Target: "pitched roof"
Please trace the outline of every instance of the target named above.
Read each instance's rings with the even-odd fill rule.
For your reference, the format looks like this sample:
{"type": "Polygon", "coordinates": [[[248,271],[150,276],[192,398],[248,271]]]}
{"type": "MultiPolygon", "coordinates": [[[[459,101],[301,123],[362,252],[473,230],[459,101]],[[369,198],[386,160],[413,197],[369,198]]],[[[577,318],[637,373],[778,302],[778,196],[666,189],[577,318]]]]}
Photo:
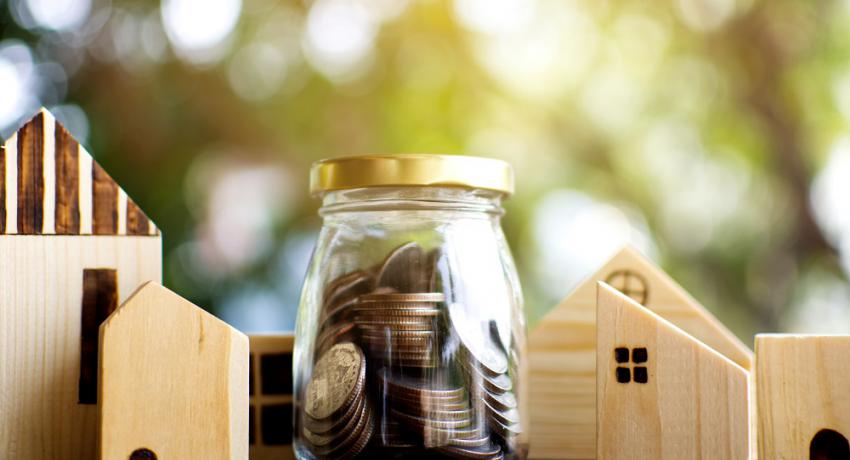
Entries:
{"type": "Polygon", "coordinates": [[[0,234],[41,235],[159,235],[158,228],[97,163],[91,156],[45,108],[38,113],[0,146],[0,234]]]}
{"type": "MultiPolygon", "coordinates": [[[[573,292],[550,311],[538,324],[537,329],[551,328],[550,322],[558,323],[563,322],[570,323],[577,320],[579,312],[588,312],[591,316],[596,310],[596,281],[604,281],[659,315],[679,327],[746,369],[752,368],[753,352],[707,309],[698,302],[660,268],[632,247],[625,246],[603,266],[580,284],[573,292]]],[[[592,325],[596,319],[588,318],[592,325]]]]}

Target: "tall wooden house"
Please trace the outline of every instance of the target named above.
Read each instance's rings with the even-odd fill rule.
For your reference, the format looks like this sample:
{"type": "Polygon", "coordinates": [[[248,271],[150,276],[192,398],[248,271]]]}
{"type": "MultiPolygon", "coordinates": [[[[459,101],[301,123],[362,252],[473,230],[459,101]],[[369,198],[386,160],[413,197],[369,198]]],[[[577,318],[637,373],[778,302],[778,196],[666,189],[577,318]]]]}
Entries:
{"type": "Polygon", "coordinates": [[[0,390],[0,444],[4,450],[0,457],[31,460],[95,458],[97,441],[97,401],[98,326],[142,282],[161,279],[161,237],[158,228],[48,111],[42,110],[0,146],[0,390]]]}
{"type": "Polygon", "coordinates": [[[100,361],[99,416],[100,460],[161,460],[178,459],[195,460],[248,460],[248,418],[249,346],[247,336],[156,282],[149,282],[141,287],[103,323],[100,329],[101,344],[100,361]]]}
{"type": "Polygon", "coordinates": [[[597,353],[597,282],[605,282],[748,371],[752,367],[753,353],[714,316],[687,293],[659,268],[632,248],[626,246],[598,270],[581,283],[574,291],[542,318],[529,335],[528,361],[529,365],[531,457],[537,459],[591,459],[596,457],[597,423],[596,415],[597,387],[596,361],[597,353]]]}

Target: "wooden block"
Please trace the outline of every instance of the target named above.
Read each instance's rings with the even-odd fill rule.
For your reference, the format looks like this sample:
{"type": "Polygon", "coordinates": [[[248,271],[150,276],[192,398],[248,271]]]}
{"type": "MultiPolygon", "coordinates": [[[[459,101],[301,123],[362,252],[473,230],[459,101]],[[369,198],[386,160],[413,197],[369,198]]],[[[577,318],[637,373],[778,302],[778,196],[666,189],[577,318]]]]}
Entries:
{"type": "Polygon", "coordinates": [[[635,300],[746,369],[752,366],[752,352],[707,310],[689,295],[660,269],[632,248],[626,247],[577,287],[573,292],[541,319],[529,335],[528,360],[529,364],[531,459],[593,459],[596,454],[596,285],[597,281],[605,281],[627,294],[635,300]]]}
{"type": "Polygon", "coordinates": [[[196,459],[201,460],[248,459],[248,407],[249,349],[247,337],[212,315],[158,284],[146,283],[101,325],[100,384],[98,389],[100,458],[104,460],[135,459],[134,452],[152,452],[159,459],[196,459]]]}
{"type": "Polygon", "coordinates": [[[761,459],[805,460],[812,459],[850,459],[848,440],[850,436],[850,399],[848,395],[850,384],[850,336],[830,336],[775,334],[761,334],[756,337],[756,385],[758,417],[758,452],[761,459]]]}
{"type": "MultiPolygon", "coordinates": [[[[94,237],[92,207],[106,208],[120,222],[123,211],[121,206],[104,206],[93,192],[92,183],[96,162],[45,109],[0,145],[0,458],[36,460],[43,459],[74,460],[95,458],[97,449],[97,385],[98,327],[111,311],[142,283],[151,280],[160,281],[162,276],[161,237],[155,225],[146,217],[133,217],[147,222],[146,232],[120,230],[94,237]]],[[[126,195],[104,172],[103,176],[117,196],[126,195]]],[[[114,203],[133,202],[115,197],[114,203]]]]}
{"type": "Polygon", "coordinates": [[[675,460],[704,458],[737,460],[746,459],[749,453],[748,372],[744,369],[653,312],[604,283],[599,284],[597,318],[597,423],[598,429],[597,458],[605,460],[628,459],[663,459],[675,460]]]}
{"type": "Polygon", "coordinates": [[[255,460],[286,460],[295,458],[292,446],[293,399],[292,378],[292,357],[294,337],[291,333],[277,335],[249,335],[251,359],[250,366],[251,377],[250,382],[250,459],[255,460]]]}

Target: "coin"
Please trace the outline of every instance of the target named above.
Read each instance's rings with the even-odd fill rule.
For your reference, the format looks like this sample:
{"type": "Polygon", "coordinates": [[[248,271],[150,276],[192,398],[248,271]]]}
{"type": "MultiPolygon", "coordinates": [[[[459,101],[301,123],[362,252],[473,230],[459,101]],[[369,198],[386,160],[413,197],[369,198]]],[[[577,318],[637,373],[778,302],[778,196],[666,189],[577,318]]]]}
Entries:
{"type": "Polygon", "coordinates": [[[376,285],[384,287],[391,287],[401,292],[420,292],[429,289],[432,273],[428,269],[428,258],[421,246],[413,241],[402,245],[393,250],[386,258],[376,276],[376,285]]]}
{"type": "Polygon", "coordinates": [[[459,459],[495,460],[500,460],[504,458],[504,455],[501,450],[501,447],[493,443],[489,443],[482,446],[474,447],[446,446],[440,447],[438,450],[444,453],[459,459]]]}
{"type": "Polygon", "coordinates": [[[451,330],[456,333],[463,345],[462,349],[469,353],[471,358],[481,364],[481,370],[487,374],[495,377],[508,371],[508,359],[486,334],[475,325],[472,319],[468,318],[464,305],[457,303],[453,303],[448,306],[448,313],[451,330]]]}
{"type": "Polygon", "coordinates": [[[485,405],[487,409],[487,413],[492,417],[497,420],[504,425],[509,426],[518,425],[520,419],[518,410],[515,408],[509,409],[505,411],[501,411],[496,409],[491,406],[485,401],[485,405]]]}
{"type": "Polygon", "coordinates": [[[362,411],[353,418],[354,426],[350,431],[338,433],[335,442],[324,446],[315,446],[314,451],[318,456],[336,458],[344,455],[357,445],[364,433],[364,430],[371,430],[370,426],[373,422],[371,409],[367,403],[362,411]]]}
{"type": "Polygon", "coordinates": [[[323,303],[326,305],[332,304],[343,296],[347,298],[367,293],[372,290],[374,281],[372,275],[362,270],[358,270],[339,277],[327,284],[323,292],[323,303]]]}
{"type": "Polygon", "coordinates": [[[375,302],[400,303],[437,303],[445,301],[445,294],[438,292],[401,293],[378,293],[374,292],[369,294],[365,294],[360,297],[360,302],[365,303],[375,302]]]}
{"type": "Polygon", "coordinates": [[[366,319],[359,316],[355,318],[355,322],[359,328],[364,329],[371,330],[378,333],[382,333],[385,331],[392,333],[396,331],[421,331],[434,332],[435,326],[432,320],[428,319],[424,320],[414,319],[394,319],[390,318],[378,319],[366,319]]]}
{"type": "Polygon", "coordinates": [[[365,381],[365,358],[360,348],[349,342],[332,346],[315,364],[312,377],[307,386],[305,406],[305,413],[310,417],[317,420],[325,419],[341,412],[348,407],[361,392],[365,381]]]}
{"type": "Polygon", "coordinates": [[[513,384],[511,379],[507,373],[500,374],[495,377],[486,372],[482,371],[481,367],[470,361],[464,367],[467,371],[469,380],[481,386],[491,393],[503,394],[513,389],[513,384]]]}
{"type": "Polygon", "coordinates": [[[443,420],[420,417],[407,414],[395,409],[389,409],[394,418],[407,425],[416,428],[425,428],[425,427],[449,430],[471,426],[472,421],[470,419],[454,420],[443,420]]]}
{"type": "Polygon", "coordinates": [[[308,427],[304,427],[303,431],[306,438],[313,446],[320,447],[328,446],[336,441],[339,441],[340,437],[349,434],[355,430],[366,409],[366,398],[360,398],[360,402],[356,404],[354,413],[349,416],[340,417],[333,429],[323,430],[319,433],[311,431],[308,427]]]}
{"type": "Polygon", "coordinates": [[[402,377],[389,377],[380,375],[381,382],[390,392],[415,398],[430,397],[439,397],[454,401],[459,401],[464,399],[466,395],[466,389],[462,386],[447,385],[444,381],[445,377],[433,377],[432,379],[424,381],[402,377]]]}
{"type": "Polygon", "coordinates": [[[453,438],[449,440],[449,445],[460,447],[468,447],[466,448],[475,447],[481,447],[487,445],[491,443],[491,439],[489,435],[485,435],[477,438],[466,439],[460,438],[453,438]]]}
{"type": "Polygon", "coordinates": [[[321,332],[316,340],[316,354],[319,356],[323,355],[329,348],[337,343],[350,340],[351,336],[354,332],[355,324],[351,323],[344,323],[331,326],[326,328],[321,332]]]}
{"type": "Polygon", "coordinates": [[[493,408],[500,411],[506,411],[517,408],[517,402],[513,393],[509,392],[502,394],[495,394],[485,391],[484,394],[484,400],[493,408]]]}
{"type": "Polygon", "coordinates": [[[519,424],[511,425],[506,425],[497,420],[493,418],[488,418],[488,424],[494,432],[504,439],[509,439],[518,435],[522,432],[521,426],[519,424]]]}
{"type": "Polygon", "coordinates": [[[354,313],[359,316],[370,317],[370,316],[381,317],[431,317],[438,316],[442,313],[440,309],[436,308],[432,308],[432,304],[424,304],[385,303],[366,303],[360,302],[354,308],[354,313]]]}

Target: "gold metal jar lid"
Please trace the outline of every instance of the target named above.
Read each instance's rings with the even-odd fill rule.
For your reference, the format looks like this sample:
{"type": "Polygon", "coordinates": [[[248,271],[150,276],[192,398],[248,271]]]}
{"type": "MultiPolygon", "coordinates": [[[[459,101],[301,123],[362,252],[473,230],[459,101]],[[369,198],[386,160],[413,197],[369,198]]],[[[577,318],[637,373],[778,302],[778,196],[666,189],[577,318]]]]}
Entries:
{"type": "Polygon", "coordinates": [[[393,154],[389,155],[368,155],[343,157],[318,161],[312,165],[310,175],[310,190],[312,194],[320,194],[330,191],[366,187],[389,186],[444,186],[491,190],[510,195],[514,190],[514,179],[512,167],[506,161],[480,157],[453,155],[419,154],[393,154]]]}

